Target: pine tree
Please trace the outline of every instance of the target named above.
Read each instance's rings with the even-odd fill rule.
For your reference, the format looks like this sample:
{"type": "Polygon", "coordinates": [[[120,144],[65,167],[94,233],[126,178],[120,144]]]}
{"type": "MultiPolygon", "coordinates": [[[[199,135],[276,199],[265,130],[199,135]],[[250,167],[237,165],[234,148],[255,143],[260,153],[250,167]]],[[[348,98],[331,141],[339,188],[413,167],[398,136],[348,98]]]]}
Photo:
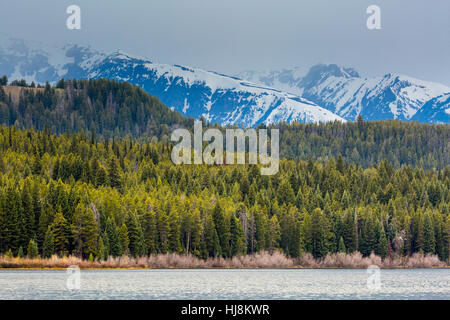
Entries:
{"type": "Polygon", "coordinates": [[[31,186],[29,180],[27,179],[22,190],[21,198],[22,204],[22,227],[21,246],[26,247],[30,239],[35,237],[35,214],[33,206],[33,202],[31,194],[31,186]]]}
{"type": "Polygon", "coordinates": [[[203,246],[203,252],[202,256],[205,258],[209,257],[213,257],[215,256],[217,252],[221,251],[220,248],[220,243],[214,223],[214,220],[213,220],[211,215],[207,215],[206,218],[202,242],[203,246]]]}
{"type": "Polygon", "coordinates": [[[31,259],[38,257],[38,248],[36,242],[32,239],[31,238],[28,244],[27,251],[27,257],[31,259]]]}
{"type": "Polygon", "coordinates": [[[226,257],[228,257],[230,253],[229,242],[229,231],[225,218],[223,210],[219,203],[217,202],[213,210],[212,215],[214,223],[219,240],[219,244],[221,248],[221,253],[226,257]]]}
{"type": "Polygon", "coordinates": [[[340,237],[338,249],[338,252],[345,253],[347,252],[344,241],[342,237],[340,237]]]}
{"type": "Polygon", "coordinates": [[[349,211],[345,214],[343,224],[343,235],[346,252],[351,253],[355,251],[356,251],[356,232],[354,215],[349,211]]]}
{"type": "Polygon", "coordinates": [[[83,204],[79,203],[75,210],[72,226],[71,225],[72,234],[75,244],[75,252],[80,256],[84,258],[88,258],[91,253],[96,254],[97,250],[97,246],[98,228],[93,211],[90,209],[86,209],[83,204]]]}
{"type": "Polygon", "coordinates": [[[435,237],[433,223],[429,213],[427,211],[424,215],[423,229],[424,243],[424,253],[428,253],[433,254],[435,253],[435,244],[436,246],[435,237]]]}
{"type": "Polygon", "coordinates": [[[53,236],[54,246],[55,252],[60,256],[65,256],[68,251],[68,247],[69,227],[66,220],[63,215],[60,208],[56,215],[54,220],[52,224],[51,223],[51,228],[53,236]]]}
{"type": "Polygon", "coordinates": [[[329,249],[329,239],[330,235],[329,226],[325,216],[320,208],[316,208],[311,214],[312,215],[306,214],[303,224],[304,240],[305,246],[307,251],[311,253],[315,258],[319,258],[325,256],[329,249]]]}
{"type": "Polygon", "coordinates": [[[106,250],[104,244],[102,237],[100,236],[98,241],[97,248],[96,256],[98,260],[106,260],[107,258],[106,250]]]}
{"type": "Polygon", "coordinates": [[[376,225],[376,221],[374,217],[370,216],[369,216],[365,222],[363,226],[363,230],[361,233],[360,251],[364,256],[368,256],[373,252],[377,251],[378,238],[375,231],[376,225]]]}
{"type": "Polygon", "coordinates": [[[270,221],[268,236],[268,248],[270,252],[271,252],[279,247],[279,243],[281,239],[281,232],[280,225],[278,219],[276,215],[273,215],[270,221]]]}
{"type": "Polygon", "coordinates": [[[113,257],[117,257],[122,255],[123,253],[123,249],[119,236],[119,232],[116,225],[114,221],[110,216],[107,220],[105,229],[106,235],[108,239],[109,245],[109,252],[113,257]]]}
{"type": "Polygon", "coordinates": [[[168,227],[169,225],[168,234],[168,243],[170,252],[179,253],[183,251],[181,244],[180,237],[180,225],[179,216],[174,206],[171,206],[170,211],[168,218],[168,227]]]}
{"type": "Polygon", "coordinates": [[[231,255],[236,256],[245,254],[245,242],[243,229],[241,224],[239,220],[234,215],[230,215],[230,236],[231,234],[230,241],[231,255]]]}
{"type": "Polygon", "coordinates": [[[220,257],[222,254],[222,249],[221,249],[219,237],[217,233],[217,230],[214,230],[213,243],[213,256],[216,257],[220,257]]]}
{"type": "Polygon", "coordinates": [[[107,174],[104,168],[102,166],[100,167],[99,167],[96,173],[95,180],[95,184],[98,188],[98,186],[106,185],[107,181],[107,174]]]}
{"type": "Polygon", "coordinates": [[[20,246],[18,250],[18,252],[17,256],[20,258],[24,258],[25,256],[22,246],[20,246]]]}
{"type": "Polygon", "coordinates": [[[147,251],[145,241],[144,234],[142,230],[141,226],[139,222],[133,213],[129,218],[128,225],[129,241],[130,239],[129,246],[130,252],[133,257],[137,257],[145,255],[147,251]]]}
{"type": "Polygon", "coordinates": [[[122,250],[122,253],[126,255],[129,253],[129,240],[128,229],[126,225],[124,224],[123,223],[119,230],[119,239],[122,250]]]}
{"type": "Polygon", "coordinates": [[[118,167],[116,158],[113,156],[109,159],[108,166],[108,173],[109,183],[112,188],[115,188],[119,190],[121,189],[121,180],[119,171],[119,167],[118,167]]]}
{"type": "Polygon", "coordinates": [[[43,243],[42,254],[43,258],[50,258],[54,253],[55,252],[54,239],[53,233],[50,226],[49,226],[45,235],[45,238],[43,243]]]}
{"type": "Polygon", "coordinates": [[[21,206],[21,202],[18,193],[11,187],[7,189],[5,199],[3,212],[4,222],[2,231],[3,235],[4,247],[8,248],[17,253],[19,247],[21,242],[21,236],[20,234],[22,225],[21,216],[22,207],[21,206]]]}
{"type": "Polygon", "coordinates": [[[170,229],[168,217],[165,211],[161,210],[159,213],[158,218],[158,223],[159,245],[159,252],[162,253],[168,253],[169,251],[169,237],[170,229]]]}
{"type": "Polygon", "coordinates": [[[278,188],[277,194],[277,198],[278,202],[280,205],[285,204],[290,204],[294,202],[295,197],[294,192],[288,180],[284,179],[280,184],[278,188]]]}
{"type": "Polygon", "coordinates": [[[142,218],[142,223],[141,223],[144,235],[146,248],[147,248],[147,254],[156,254],[158,249],[158,239],[157,226],[155,213],[151,210],[146,210],[142,218]]]}
{"type": "Polygon", "coordinates": [[[388,253],[388,245],[386,235],[384,229],[385,228],[381,228],[380,235],[378,240],[378,244],[377,249],[375,252],[377,255],[381,256],[382,259],[384,259],[387,257],[388,253]]]}

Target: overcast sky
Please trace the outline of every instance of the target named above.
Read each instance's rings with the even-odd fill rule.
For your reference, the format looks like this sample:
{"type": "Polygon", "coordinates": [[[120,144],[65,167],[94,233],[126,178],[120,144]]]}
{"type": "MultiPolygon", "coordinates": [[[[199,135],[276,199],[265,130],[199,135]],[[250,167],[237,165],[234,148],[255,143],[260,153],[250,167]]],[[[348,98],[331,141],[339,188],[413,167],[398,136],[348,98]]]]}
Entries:
{"type": "Polygon", "coordinates": [[[396,72],[431,81],[441,82],[450,86],[450,0],[233,0],[13,0],[0,0],[0,31],[15,37],[49,42],[89,44],[95,48],[111,51],[121,49],[131,54],[148,57],[157,62],[183,64],[231,74],[244,70],[266,70],[297,67],[306,68],[316,63],[323,62],[355,67],[364,76],[380,75],[389,72],[396,72]],[[81,6],[81,30],[68,30],[65,23],[67,18],[66,9],[71,3],[81,6]],[[381,7],[381,30],[368,30],[366,26],[366,9],[371,3],[381,7]]]}

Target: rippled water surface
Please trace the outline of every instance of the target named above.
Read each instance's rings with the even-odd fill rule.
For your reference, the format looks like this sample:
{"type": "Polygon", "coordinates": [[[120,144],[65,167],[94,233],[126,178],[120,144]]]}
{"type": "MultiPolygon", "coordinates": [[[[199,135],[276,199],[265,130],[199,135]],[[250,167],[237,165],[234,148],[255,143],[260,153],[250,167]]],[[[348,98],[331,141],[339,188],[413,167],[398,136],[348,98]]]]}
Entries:
{"type": "Polygon", "coordinates": [[[80,289],[71,291],[66,287],[69,274],[64,271],[22,271],[0,270],[0,299],[445,299],[450,300],[450,269],[440,269],[380,270],[381,289],[368,289],[367,282],[370,275],[366,270],[309,270],[301,270],[92,270],[80,272],[80,289]]]}

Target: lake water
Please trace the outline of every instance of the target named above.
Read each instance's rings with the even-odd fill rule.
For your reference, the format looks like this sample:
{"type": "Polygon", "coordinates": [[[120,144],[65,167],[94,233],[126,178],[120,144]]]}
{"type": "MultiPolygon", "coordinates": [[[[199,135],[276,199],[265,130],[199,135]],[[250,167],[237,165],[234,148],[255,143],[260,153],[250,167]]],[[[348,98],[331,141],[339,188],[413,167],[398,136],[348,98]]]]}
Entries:
{"type": "Polygon", "coordinates": [[[450,269],[419,269],[397,270],[380,270],[378,283],[374,281],[373,275],[364,270],[331,269],[323,270],[300,269],[274,270],[263,270],[92,270],[80,271],[79,289],[77,289],[76,274],[70,274],[63,270],[24,271],[0,270],[0,299],[443,299],[450,300],[450,269]],[[68,286],[74,289],[70,291],[68,286]]]}

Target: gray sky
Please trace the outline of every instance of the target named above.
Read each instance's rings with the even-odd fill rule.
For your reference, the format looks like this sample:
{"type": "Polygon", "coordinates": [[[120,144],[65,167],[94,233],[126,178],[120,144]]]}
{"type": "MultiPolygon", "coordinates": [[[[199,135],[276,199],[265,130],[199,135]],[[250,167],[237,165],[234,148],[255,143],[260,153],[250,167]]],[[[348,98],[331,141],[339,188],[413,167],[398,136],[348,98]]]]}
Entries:
{"type": "Polygon", "coordinates": [[[0,0],[0,31],[19,38],[32,39],[46,42],[90,44],[92,47],[109,51],[120,49],[132,54],[148,57],[158,62],[190,65],[229,74],[245,70],[267,70],[296,67],[308,67],[318,62],[331,63],[354,67],[363,75],[379,75],[389,72],[396,72],[427,80],[440,82],[450,86],[450,1],[445,0],[246,0],[33,0],[0,0]],[[71,4],[80,5],[82,21],[81,30],[68,30],[64,24],[67,18],[66,9],[71,4]],[[366,27],[366,8],[372,4],[380,5],[382,29],[369,31],[366,27]]]}

